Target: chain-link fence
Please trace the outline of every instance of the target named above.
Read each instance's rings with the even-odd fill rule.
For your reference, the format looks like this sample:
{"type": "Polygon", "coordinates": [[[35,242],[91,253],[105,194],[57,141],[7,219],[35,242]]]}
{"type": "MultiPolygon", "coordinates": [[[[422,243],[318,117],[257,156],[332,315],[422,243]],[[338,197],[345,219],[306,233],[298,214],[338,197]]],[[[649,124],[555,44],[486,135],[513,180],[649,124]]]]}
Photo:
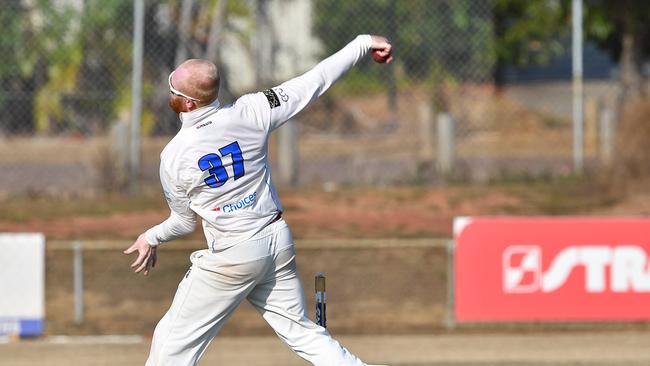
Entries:
{"type": "MultiPolygon", "coordinates": [[[[433,240],[359,240],[297,241],[297,262],[309,307],[309,317],[314,320],[314,273],[327,269],[328,327],[336,333],[411,333],[443,328],[448,319],[447,256],[446,242],[433,240]],[[427,291],[407,284],[420,283],[426,278],[430,287],[427,291]],[[366,262],[371,256],[376,265],[368,266],[366,262]]],[[[190,268],[189,253],[204,244],[199,242],[178,242],[173,246],[162,246],[158,254],[160,265],[155,268],[155,275],[147,277],[136,275],[127,269],[131,260],[120,253],[131,242],[93,241],[76,242],[84,249],[77,253],[83,263],[83,269],[75,269],[73,243],[65,241],[48,241],[46,276],[46,334],[135,334],[150,335],[157,322],[168,308],[178,283],[190,268]],[[81,278],[83,285],[78,296],[75,292],[75,278],[81,278]]],[[[224,329],[224,334],[272,334],[272,330],[249,303],[244,302],[224,329]]]]}
{"type": "MultiPolygon", "coordinates": [[[[179,127],[178,117],[168,108],[167,75],[185,58],[205,58],[216,61],[222,72],[221,102],[227,104],[246,92],[263,90],[303,72],[362,32],[386,35],[395,45],[395,62],[388,66],[375,64],[368,58],[342,79],[328,93],[296,118],[297,160],[294,180],[301,184],[342,183],[380,184],[426,182],[450,177],[460,180],[483,180],[506,174],[541,175],[564,174],[572,169],[571,81],[569,73],[551,74],[544,72],[533,82],[521,76],[516,68],[505,69],[506,84],[495,85],[495,74],[503,71],[495,52],[495,1],[486,0],[384,1],[372,0],[254,0],[145,1],[140,179],[145,185],[157,184],[158,153],[179,127]]],[[[124,152],[129,151],[129,126],[131,122],[134,15],[132,0],[60,0],[54,1],[4,0],[1,16],[5,29],[0,36],[2,93],[0,99],[0,190],[7,192],[41,191],[52,192],[80,192],[124,188],[127,179],[124,152]]],[[[586,157],[589,162],[608,152],[599,105],[614,94],[613,81],[586,82],[586,157]]],[[[271,157],[277,167],[277,148],[271,146],[271,157]]],[[[568,48],[557,54],[566,56],[568,48]]]]}

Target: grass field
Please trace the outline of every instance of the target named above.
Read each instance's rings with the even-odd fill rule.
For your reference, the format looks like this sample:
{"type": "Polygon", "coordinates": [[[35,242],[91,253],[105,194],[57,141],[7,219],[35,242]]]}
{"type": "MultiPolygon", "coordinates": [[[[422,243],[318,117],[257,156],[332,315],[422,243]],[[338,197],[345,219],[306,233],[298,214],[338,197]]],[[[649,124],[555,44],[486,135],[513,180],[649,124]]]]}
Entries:
{"type": "MultiPolygon", "coordinates": [[[[371,363],[381,363],[396,366],[551,366],[640,366],[650,364],[650,332],[621,331],[592,333],[586,332],[508,334],[498,333],[382,336],[347,336],[337,337],[342,344],[365,361],[371,363]]],[[[77,365],[96,366],[144,364],[148,353],[149,341],[123,343],[98,339],[79,338],[75,339],[50,339],[4,344],[0,344],[0,366],[58,366],[77,365]]],[[[281,366],[306,365],[307,363],[292,353],[276,337],[218,337],[209,347],[199,365],[260,366],[281,366]]]]}
{"type": "MultiPolygon", "coordinates": [[[[613,216],[646,215],[650,213],[650,195],[643,193],[612,198],[595,187],[570,177],[559,180],[511,182],[501,185],[430,187],[339,187],[333,191],[308,188],[281,193],[288,221],[295,233],[299,267],[310,302],[314,271],[325,271],[328,275],[328,318],[331,330],[348,347],[369,362],[406,366],[448,365],[561,366],[637,366],[650,364],[650,323],[577,326],[523,326],[462,327],[454,331],[445,331],[446,279],[446,251],[444,247],[409,245],[378,248],[361,244],[398,236],[400,241],[415,243],[450,237],[452,217],[466,215],[590,215],[613,216]],[[305,245],[307,239],[321,241],[318,245],[305,245]]],[[[194,244],[170,243],[161,249],[158,265],[150,278],[135,275],[127,268],[131,260],[122,255],[119,249],[127,246],[141,231],[169,215],[161,196],[157,193],[137,200],[102,198],[2,197],[0,202],[6,210],[0,210],[0,231],[43,231],[49,242],[83,240],[92,245],[92,239],[108,239],[120,242],[113,247],[85,252],[86,321],[79,326],[73,322],[72,283],[72,251],[50,247],[47,252],[46,339],[0,344],[0,365],[124,365],[143,364],[149,348],[148,339],[155,324],[167,308],[180,278],[189,265],[188,253],[203,246],[200,233],[193,234],[194,244]],[[135,334],[146,339],[136,343],[114,343],[83,338],[63,343],[51,337],[58,334],[86,336],[101,334],[135,334]],[[144,310],[145,316],[137,316],[137,309],[144,310]]],[[[281,345],[261,318],[249,305],[238,310],[208,351],[202,364],[249,365],[301,365],[306,364],[281,345]]]]}

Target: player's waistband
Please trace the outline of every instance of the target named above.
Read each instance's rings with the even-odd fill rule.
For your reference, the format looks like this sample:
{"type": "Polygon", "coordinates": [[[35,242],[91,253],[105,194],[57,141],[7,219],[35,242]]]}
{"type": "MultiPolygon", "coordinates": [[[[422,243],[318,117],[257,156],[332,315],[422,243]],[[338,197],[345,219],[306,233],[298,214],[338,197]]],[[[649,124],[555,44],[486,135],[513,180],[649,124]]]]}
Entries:
{"type": "Polygon", "coordinates": [[[250,235],[243,236],[231,241],[226,241],[226,242],[217,240],[213,245],[208,244],[209,250],[214,253],[221,252],[235,246],[240,243],[273,234],[273,233],[281,228],[276,226],[282,223],[286,226],[286,223],[282,219],[282,212],[278,211],[271,220],[254,233],[250,235]]]}
{"type": "Polygon", "coordinates": [[[276,215],[267,225],[267,226],[274,223],[282,218],[282,211],[279,211],[276,215]]]}

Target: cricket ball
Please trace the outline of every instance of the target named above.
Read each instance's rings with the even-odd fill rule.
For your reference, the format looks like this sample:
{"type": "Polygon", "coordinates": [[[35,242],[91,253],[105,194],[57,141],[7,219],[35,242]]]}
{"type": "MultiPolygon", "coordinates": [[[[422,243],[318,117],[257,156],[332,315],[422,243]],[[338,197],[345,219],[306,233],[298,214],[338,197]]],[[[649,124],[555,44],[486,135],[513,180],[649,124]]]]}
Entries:
{"type": "Polygon", "coordinates": [[[389,57],[389,55],[384,56],[380,55],[379,50],[373,50],[371,55],[372,55],[373,60],[378,63],[385,63],[389,57]]]}

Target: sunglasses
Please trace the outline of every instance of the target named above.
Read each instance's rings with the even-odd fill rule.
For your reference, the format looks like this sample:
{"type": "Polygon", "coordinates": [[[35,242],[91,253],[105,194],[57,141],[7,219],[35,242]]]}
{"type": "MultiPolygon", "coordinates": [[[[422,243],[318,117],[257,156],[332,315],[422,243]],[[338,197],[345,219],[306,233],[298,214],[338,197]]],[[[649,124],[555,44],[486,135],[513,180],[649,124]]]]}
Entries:
{"type": "Polygon", "coordinates": [[[170,89],[170,93],[175,94],[173,95],[181,96],[190,100],[195,101],[200,101],[199,99],[191,97],[174,88],[172,85],[172,77],[173,73],[174,72],[170,73],[168,80],[169,87],[170,89]]]}

